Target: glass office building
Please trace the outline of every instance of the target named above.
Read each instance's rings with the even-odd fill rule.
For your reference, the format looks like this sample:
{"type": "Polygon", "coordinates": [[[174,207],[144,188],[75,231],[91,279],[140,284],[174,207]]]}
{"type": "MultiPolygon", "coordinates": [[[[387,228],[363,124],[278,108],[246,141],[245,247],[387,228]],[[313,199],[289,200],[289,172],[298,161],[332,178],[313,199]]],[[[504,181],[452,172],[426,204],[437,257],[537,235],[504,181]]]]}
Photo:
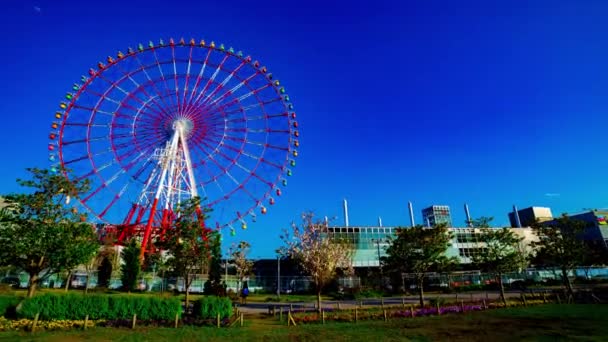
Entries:
{"type": "Polygon", "coordinates": [[[429,207],[422,210],[423,224],[425,225],[432,226],[443,223],[447,224],[448,227],[451,227],[452,225],[450,210],[449,206],[441,205],[434,205],[429,207]]]}
{"type": "MultiPolygon", "coordinates": [[[[397,227],[328,227],[328,232],[329,236],[341,239],[345,239],[355,246],[355,251],[353,257],[353,267],[378,267],[380,257],[386,256],[386,249],[388,248],[390,239],[395,238],[397,227]]],[[[474,255],[485,252],[485,244],[479,240],[483,229],[475,228],[448,228],[452,235],[452,239],[446,251],[445,255],[449,257],[456,257],[462,265],[472,263],[474,255]]],[[[533,230],[530,228],[510,228],[511,231],[523,239],[521,249],[529,249],[531,241],[537,240],[533,230]]]]}
{"type": "Polygon", "coordinates": [[[389,244],[389,239],[395,236],[395,232],[396,228],[392,227],[328,227],[328,233],[330,237],[334,237],[338,239],[345,239],[356,247],[353,258],[353,267],[379,267],[379,258],[386,255],[386,250],[389,244]]]}

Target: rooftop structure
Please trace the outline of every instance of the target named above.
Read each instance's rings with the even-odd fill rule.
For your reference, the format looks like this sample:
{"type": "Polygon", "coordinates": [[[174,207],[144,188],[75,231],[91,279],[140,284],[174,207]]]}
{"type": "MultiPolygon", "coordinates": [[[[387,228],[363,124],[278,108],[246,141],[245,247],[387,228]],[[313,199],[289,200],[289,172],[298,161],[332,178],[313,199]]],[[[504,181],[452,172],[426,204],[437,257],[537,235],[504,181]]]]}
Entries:
{"type": "Polygon", "coordinates": [[[423,224],[424,224],[430,227],[440,224],[445,223],[448,227],[452,227],[452,221],[449,206],[445,205],[433,205],[429,207],[422,210],[423,224]]]}
{"type": "Polygon", "coordinates": [[[533,207],[518,210],[514,206],[514,210],[508,214],[509,220],[512,227],[525,227],[533,225],[536,222],[543,222],[548,221],[554,219],[550,208],[546,207],[533,207]]]}

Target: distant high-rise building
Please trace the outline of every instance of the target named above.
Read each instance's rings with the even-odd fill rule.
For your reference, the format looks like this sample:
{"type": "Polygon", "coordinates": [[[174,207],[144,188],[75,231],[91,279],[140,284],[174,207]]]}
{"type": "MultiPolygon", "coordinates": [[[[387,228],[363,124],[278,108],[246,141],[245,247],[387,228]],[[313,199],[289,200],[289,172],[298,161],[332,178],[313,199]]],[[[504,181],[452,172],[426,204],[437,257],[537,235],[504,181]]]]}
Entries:
{"type": "Polygon", "coordinates": [[[542,222],[548,221],[553,219],[552,213],[550,208],[546,207],[531,207],[523,209],[517,210],[519,218],[520,226],[517,222],[517,218],[515,215],[515,211],[510,212],[508,215],[511,227],[528,227],[537,221],[542,222]]]}
{"type": "Polygon", "coordinates": [[[448,227],[451,227],[452,225],[450,210],[449,206],[441,205],[434,205],[429,207],[422,210],[423,224],[427,225],[432,226],[443,223],[447,224],[448,227]]]}

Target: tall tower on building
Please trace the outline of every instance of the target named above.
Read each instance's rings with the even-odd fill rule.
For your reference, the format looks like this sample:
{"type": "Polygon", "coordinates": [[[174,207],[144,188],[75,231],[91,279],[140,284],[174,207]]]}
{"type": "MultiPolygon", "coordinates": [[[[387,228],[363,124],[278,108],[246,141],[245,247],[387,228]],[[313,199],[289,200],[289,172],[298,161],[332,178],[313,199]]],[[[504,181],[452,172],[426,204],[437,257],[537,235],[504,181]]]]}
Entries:
{"type": "Polygon", "coordinates": [[[433,226],[443,223],[447,224],[448,227],[452,227],[452,221],[449,206],[441,205],[433,205],[422,210],[423,221],[428,223],[428,225],[433,226]]]}

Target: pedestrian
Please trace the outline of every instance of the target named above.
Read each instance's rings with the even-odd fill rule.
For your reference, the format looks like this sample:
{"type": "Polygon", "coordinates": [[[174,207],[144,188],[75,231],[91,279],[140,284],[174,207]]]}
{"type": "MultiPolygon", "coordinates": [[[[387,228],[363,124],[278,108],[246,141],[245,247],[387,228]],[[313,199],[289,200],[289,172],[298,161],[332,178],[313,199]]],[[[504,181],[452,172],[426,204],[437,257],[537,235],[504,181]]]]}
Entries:
{"type": "Polygon", "coordinates": [[[248,284],[247,281],[244,281],[243,283],[243,287],[241,292],[241,296],[242,300],[241,299],[242,304],[246,304],[247,297],[249,294],[248,284]]]}

